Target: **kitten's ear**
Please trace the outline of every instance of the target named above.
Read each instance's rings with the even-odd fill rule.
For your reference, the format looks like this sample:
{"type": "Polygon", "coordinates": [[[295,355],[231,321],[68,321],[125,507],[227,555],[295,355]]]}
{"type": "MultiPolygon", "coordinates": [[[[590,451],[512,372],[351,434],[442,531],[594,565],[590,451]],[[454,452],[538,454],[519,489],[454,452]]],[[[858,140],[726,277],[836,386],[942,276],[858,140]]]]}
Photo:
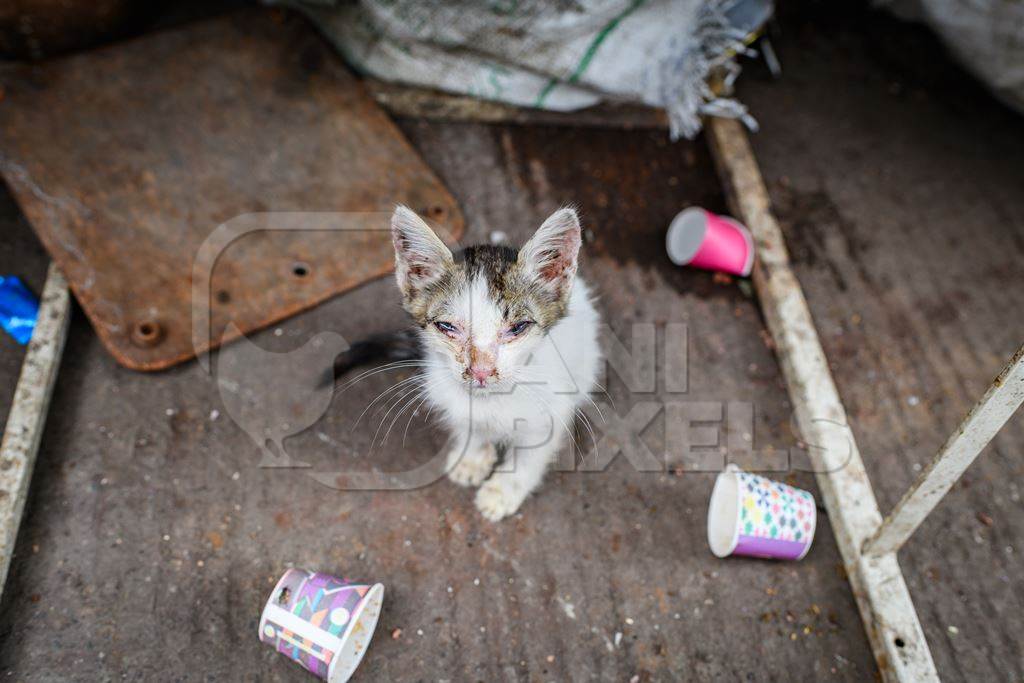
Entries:
{"type": "Polygon", "coordinates": [[[575,209],[563,208],[552,214],[541,226],[534,235],[519,251],[518,261],[525,273],[556,298],[561,299],[568,295],[577,269],[578,252],[581,245],[581,228],[575,209]]]}
{"type": "Polygon", "coordinates": [[[438,280],[453,263],[452,253],[423,220],[415,212],[400,204],[394,211],[391,221],[391,229],[396,258],[396,278],[400,289],[406,299],[412,298],[420,291],[438,280]]]}

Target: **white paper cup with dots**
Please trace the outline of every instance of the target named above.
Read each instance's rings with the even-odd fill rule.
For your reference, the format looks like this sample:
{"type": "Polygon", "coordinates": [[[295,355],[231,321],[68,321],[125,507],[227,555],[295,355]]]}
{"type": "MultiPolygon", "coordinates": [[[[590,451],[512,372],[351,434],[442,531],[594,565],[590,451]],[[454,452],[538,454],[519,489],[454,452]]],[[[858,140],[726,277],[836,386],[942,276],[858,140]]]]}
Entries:
{"type": "Polygon", "coordinates": [[[803,558],[810,549],[816,529],[816,506],[813,496],[809,492],[747,472],[731,466],[718,475],[710,500],[708,516],[708,539],[712,552],[720,558],[734,555],[774,559],[798,560],[803,558]]]}

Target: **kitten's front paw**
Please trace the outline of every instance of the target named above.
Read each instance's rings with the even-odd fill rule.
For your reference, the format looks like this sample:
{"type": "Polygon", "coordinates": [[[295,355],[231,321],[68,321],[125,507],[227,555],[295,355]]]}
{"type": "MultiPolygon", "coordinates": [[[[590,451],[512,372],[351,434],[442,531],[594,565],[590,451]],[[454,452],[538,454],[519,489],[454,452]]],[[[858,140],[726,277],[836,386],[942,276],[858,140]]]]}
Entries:
{"type": "Polygon", "coordinates": [[[516,512],[526,497],[513,478],[497,473],[478,490],[475,499],[475,505],[484,517],[490,521],[495,522],[516,512]]]}
{"type": "Polygon", "coordinates": [[[478,448],[469,449],[464,454],[458,447],[449,454],[449,464],[454,460],[459,460],[456,464],[450,467],[447,475],[452,482],[462,486],[479,486],[490,474],[497,460],[497,452],[494,444],[488,443],[478,448]]]}

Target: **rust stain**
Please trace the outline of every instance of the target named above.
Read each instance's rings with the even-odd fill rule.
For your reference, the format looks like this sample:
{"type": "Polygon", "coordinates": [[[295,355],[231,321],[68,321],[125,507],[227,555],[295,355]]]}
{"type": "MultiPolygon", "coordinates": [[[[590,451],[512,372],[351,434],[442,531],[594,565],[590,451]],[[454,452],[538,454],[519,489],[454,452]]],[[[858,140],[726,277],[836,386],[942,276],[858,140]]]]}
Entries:
{"type": "Polygon", "coordinates": [[[214,551],[219,550],[223,547],[224,541],[223,536],[219,532],[215,531],[211,531],[206,534],[207,541],[209,541],[214,551]]]}
{"type": "Polygon", "coordinates": [[[282,529],[289,529],[292,525],[292,517],[290,513],[286,511],[281,511],[274,514],[274,522],[276,526],[282,529]]]}
{"type": "Polygon", "coordinates": [[[664,615],[668,613],[669,609],[667,598],[666,594],[664,590],[660,588],[655,588],[655,595],[657,599],[659,612],[664,615]]]}
{"type": "Polygon", "coordinates": [[[717,286],[706,272],[677,267],[669,260],[664,247],[664,234],[674,215],[692,204],[717,212],[726,212],[722,190],[713,172],[707,147],[699,143],[677,143],[669,153],[663,131],[600,130],[581,128],[503,128],[495,131],[496,146],[502,150],[510,178],[539,204],[553,209],[560,204],[583,197],[593,198],[581,207],[587,258],[599,257],[618,269],[634,265],[642,266],[642,286],[648,290],[656,289],[660,280],[678,291],[704,298],[740,298],[738,288],[717,286]],[[575,159],[575,163],[567,164],[564,159],[575,159]]]}

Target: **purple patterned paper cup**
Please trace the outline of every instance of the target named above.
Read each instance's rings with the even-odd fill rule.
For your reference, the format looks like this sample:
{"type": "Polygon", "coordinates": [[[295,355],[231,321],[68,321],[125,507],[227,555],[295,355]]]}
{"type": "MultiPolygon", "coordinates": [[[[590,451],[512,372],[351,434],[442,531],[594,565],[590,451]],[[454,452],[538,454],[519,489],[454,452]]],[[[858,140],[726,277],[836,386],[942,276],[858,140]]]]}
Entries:
{"type": "Polygon", "coordinates": [[[734,555],[774,559],[797,560],[803,558],[810,549],[816,528],[816,506],[813,496],[809,492],[756,475],[750,474],[731,466],[717,477],[710,501],[708,519],[708,539],[712,552],[719,557],[734,555]]]}
{"type": "Polygon", "coordinates": [[[382,584],[360,584],[321,573],[298,569],[289,569],[276,585],[264,608],[259,625],[259,639],[329,683],[345,683],[350,678],[363,657],[372,637],[380,614],[384,589],[382,584]]]}

